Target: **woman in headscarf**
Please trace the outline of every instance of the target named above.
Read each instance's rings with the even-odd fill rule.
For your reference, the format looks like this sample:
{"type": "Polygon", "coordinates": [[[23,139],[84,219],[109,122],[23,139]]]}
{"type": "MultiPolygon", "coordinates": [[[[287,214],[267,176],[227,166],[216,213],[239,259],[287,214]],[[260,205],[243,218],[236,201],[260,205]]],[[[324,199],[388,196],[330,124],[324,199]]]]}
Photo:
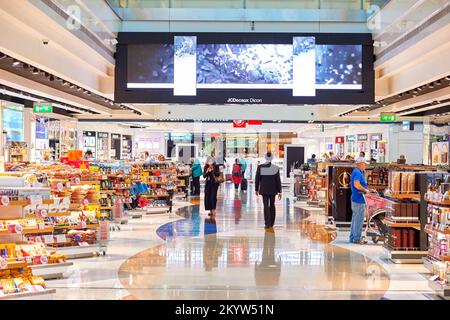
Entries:
{"type": "Polygon", "coordinates": [[[214,216],[216,212],[217,196],[218,189],[220,184],[220,179],[222,175],[220,168],[217,164],[214,158],[210,156],[207,159],[206,164],[203,171],[203,176],[206,180],[205,185],[205,198],[204,196],[205,210],[211,212],[208,214],[214,216]]]}

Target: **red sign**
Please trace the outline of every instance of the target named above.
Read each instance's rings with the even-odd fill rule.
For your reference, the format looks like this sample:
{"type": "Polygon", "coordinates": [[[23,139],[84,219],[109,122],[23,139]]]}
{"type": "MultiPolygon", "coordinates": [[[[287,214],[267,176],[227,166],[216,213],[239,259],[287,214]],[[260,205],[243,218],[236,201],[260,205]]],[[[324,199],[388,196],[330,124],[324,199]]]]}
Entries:
{"type": "Polygon", "coordinates": [[[246,121],[244,120],[233,120],[233,128],[246,128],[246,121]]]}
{"type": "Polygon", "coordinates": [[[248,125],[262,125],[263,123],[263,121],[261,120],[248,120],[248,125]]]}
{"type": "Polygon", "coordinates": [[[345,138],[346,137],[342,136],[340,137],[335,137],[335,143],[338,144],[344,144],[345,138]]]}

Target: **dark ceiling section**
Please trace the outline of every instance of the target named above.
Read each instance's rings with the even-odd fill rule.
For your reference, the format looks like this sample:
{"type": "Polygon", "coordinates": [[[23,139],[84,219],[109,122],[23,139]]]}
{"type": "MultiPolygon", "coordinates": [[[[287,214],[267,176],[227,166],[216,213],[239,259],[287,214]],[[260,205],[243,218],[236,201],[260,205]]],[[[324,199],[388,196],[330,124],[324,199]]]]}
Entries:
{"type": "Polygon", "coordinates": [[[61,79],[60,79],[53,75],[43,71],[35,67],[16,60],[11,57],[7,56],[0,52],[0,69],[16,74],[25,78],[45,85],[61,91],[93,102],[111,109],[120,109],[120,105],[114,104],[113,101],[92,93],[86,90],[61,79]]]}
{"type": "MultiPolygon", "coordinates": [[[[450,86],[450,75],[443,78],[415,88],[390,97],[384,99],[376,102],[376,104],[371,106],[359,108],[358,111],[363,111],[374,110],[382,107],[391,105],[398,102],[426,94],[437,91],[446,87],[450,86]]],[[[420,106],[414,107],[418,109],[425,107],[430,104],[425,104],[420,106]]],[[[432,105],[438,105],[442,103],[442,101],[435,101],[432,105]]]]}
{"type": "MultiPolygon", "coordinates": [[[[446,105],[446,106],[439,107],[434,109],[423,111],[415,113],[408,114],[408,116],[435,116],[437,117],[449,114],[450,112],[450,105],[446,105]]],[[[450,103],[450,99],[446,99],[446,100],[440,102],[443,103],[450,103]]],[[[429,105],[432,106],[432,104],[429,105]]]]}
{"type": "Polygon", "coordinates": [[[60,108],[56,106],[53,106],[53,113],[59,114],[67,116],[71,116],[80,114],[86,112],[93,114],[99,114],[99,113],[88,110],[75,106],[74,106],[51,99],[50,99],[18,90],[17,89],[2,85],[0,85],[0,100],[7,101],[23,105],[27,108],[33,108],[33,104],[36,99],[40,101],[45,101],[54,104],[54,103],[65,106],[67,109],[60,108]],[[1,93],[1,91],[6,91],[24,96],[24,98],[20,97],[16,97],[12,95],[5,93],[1,93]],[[70,108],[71,110],[67,110],[70,108]]]}

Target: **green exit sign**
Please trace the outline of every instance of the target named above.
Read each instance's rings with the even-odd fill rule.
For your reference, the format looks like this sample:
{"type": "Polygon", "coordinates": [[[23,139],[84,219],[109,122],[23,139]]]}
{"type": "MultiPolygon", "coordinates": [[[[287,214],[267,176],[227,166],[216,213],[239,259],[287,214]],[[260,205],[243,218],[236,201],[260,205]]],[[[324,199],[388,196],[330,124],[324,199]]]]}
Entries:
{"type": "Polygon", "coordinates": [[[33,105],[34,113],[52,113],[53,111],[53,106],[50,104],[35,104],[33,105]]]}
{"type": "Polygon", "coordinates": [[[381,113],[380,117],[380,121],[383,122],[395,122],[396,120],[396,114],[390,113],[381,113]]]}

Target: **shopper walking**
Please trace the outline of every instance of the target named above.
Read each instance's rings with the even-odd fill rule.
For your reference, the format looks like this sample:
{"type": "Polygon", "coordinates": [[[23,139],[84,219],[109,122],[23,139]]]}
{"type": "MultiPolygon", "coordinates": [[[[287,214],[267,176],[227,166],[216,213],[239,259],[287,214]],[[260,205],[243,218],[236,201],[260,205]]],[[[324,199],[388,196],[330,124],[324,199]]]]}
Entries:
{"type": "Polygon", "coordinates": [[[351,189],[351,200],[352,216],[350,236],[350,242],[353,243],[363,244],[365,243],[364,239],[361,239],[361,235],[363,227],[364,220],[366,207],[365,202],[363,195],[364,193],[368,193],[369,191],[365,177],[364,172],[366,168],[366,162],[360,158],[356,162],[356,167],[353,171],[350,179],[351,189]]]}
{"type": "Polygon", "coordinates": [[[214,216],[216,212],[217,198],[217,194],[219,186],[224,180],[223,175],[221,171],[214,158],[214,157],[209,156],[203,171],[203,176],[206,180],[205,185],[205,196],[204,200],[205,204],[205,210],[210,211],[209,215],[214,216]]]}
{"type": "Polygon", "coordinates": [[[282,191],[280,175],[278,166],[272,164],[271,162],[273,158],[272,153],[268,152],[265,157],[266,163],[258,166],[255,179],[255,187],[256,195],[262,195],[263,197],[264,212],[265,224],[265,229],[268,231],[273,231],[273,227],[275,220],[276,215],[275,200],[276,194],[280,200],[282,191]]]}
{"type": "Polygon", "coordinates": [[[239,186],[242,182],[242,165],[240,164],[238,159],[235,159],[235,162],[232,169],[232,182],[234,183],[236,192],[238,191],[239,187],[239,186]]]}
{"type": "Polygon", "coordinates": [[[191,158],[191,174],[193,183],[192,194],[194,196],[199,196],[200,194],[200,178],[202,175],[202,169],[200,161],[197,159],[191,158]]]}

